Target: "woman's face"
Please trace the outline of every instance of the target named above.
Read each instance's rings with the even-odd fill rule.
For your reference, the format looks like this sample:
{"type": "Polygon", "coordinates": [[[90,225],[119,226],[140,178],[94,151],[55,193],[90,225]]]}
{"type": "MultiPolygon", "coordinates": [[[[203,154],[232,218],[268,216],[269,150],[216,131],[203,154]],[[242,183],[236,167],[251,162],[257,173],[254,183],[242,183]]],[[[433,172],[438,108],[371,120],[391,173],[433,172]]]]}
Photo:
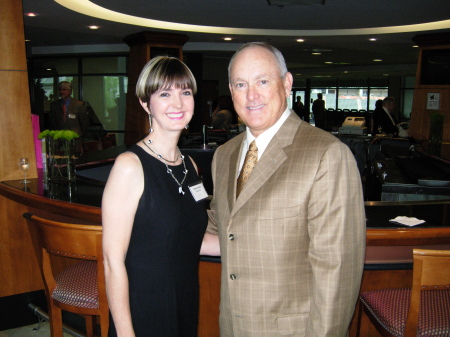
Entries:
{"type": "Polygon", "coordinates": [[[149,104],[141,103],[145,110],[152,115],[152,128],[155,130],[160,129],[168,131],[181,131],[189,123],[192,118],[194,111],[194,99],[192,89],[182,89],[172,86],[167,89],[161,89],[151,95],[149,104]]]}

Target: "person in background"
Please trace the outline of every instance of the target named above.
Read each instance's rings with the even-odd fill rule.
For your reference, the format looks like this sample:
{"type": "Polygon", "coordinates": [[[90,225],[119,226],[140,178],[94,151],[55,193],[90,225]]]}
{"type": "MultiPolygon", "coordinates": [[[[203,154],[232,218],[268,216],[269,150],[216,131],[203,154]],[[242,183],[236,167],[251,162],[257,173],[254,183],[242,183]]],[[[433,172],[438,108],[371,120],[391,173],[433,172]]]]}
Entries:
{"type": "MultiPolygon", "coordinates": [[[[105,188],[102,203],[103,247],[106,287],[112,319],[108,336],[172,337],[177,336],[193,337],[197,335],[198,308],[199,302],[198,265],[199,254],[216,255],[220,253],[209,251],[207,242],[201,247],[207,223],[207,218],[204,201],[207,195],[197,173],[197,169],[192,159],[182,154],[176,145],[182,131],[189,124],[194,112],[194,95],[196,91],[196,81],[186,65],[176,58],[159,56],[152,59],[144,66],[137,83],[136,93],[144,110],[148,114],[150,127],[148,136],[117,157],[105,188]]],[[[217,239],[211,235],[216,242],[214,246],[218,249],[217,239]]]]}
{"type": "Polygon", "coordinates": [[[387,97],[382,100],[381,105],[377,100],[376,107],[373,113],[373,131],[377,133],[384,133],[390,135],[397,135],[398,133],[397,121],[395,117],[392,112],[396,106],[394,97],[387,97]]]}
{"type": "Polygon", "coordinates": [[[214,130],[229,130],[237,124],[234,120],[234,116],[235,114],[232,100],[230,96],[220,96],[217,100],[217,105],[212,115],[212,126],[214,130]]]}
{"type": "Polygon", "coordinates": [[[287,70],[283,56],[277,49],[267,44],[254,42],[242,46],[233,56],[228,67],[230,89],[236,111],[247,126],[247,130],[216,149],[212,165],[214,188],[207,232],[219,236],[222,267],[220,317],[220,337],[327,336],[345,336],[355,308],[364,264],[365,242],[365,214],[360,176],[352,153],[348,147],[332,135],[303,121],[287,107],[287,100],[291,92],[293,77],[287,70]]]}
{"type": "Polygon", "coordinates": [[[51,103],[48,122],[49,122],[48,128],[51,130],[71,130],[76,132],[81,137],[76,141],[81,142],[86,138],[89,138],[86,133],[89,126],[89,117],[84,102],[75,99],[71,97],[72,93],[72,84],[67,81],[61,81],[58,85],[60,99],[57,100],[51,103]]]}
{"type": "Polygon", "coordinates": [[[325,125],[325,102],[322,98],[322,94],[318,92],[317,97],[317,99],[313,101],[312,109],[314,116],[315,122],[315,126],[319,128],[324,129],[325,125]]]}
{"type": "Polygon", "coordinates": [[[293,107],[294,112],[303,120],[304,120],[307,122],[309,122],[309,116],[306,115],[308,115],[305,107],[302,101],[301,100],[301,96],[297,96],[297,99],[293,107]]]}

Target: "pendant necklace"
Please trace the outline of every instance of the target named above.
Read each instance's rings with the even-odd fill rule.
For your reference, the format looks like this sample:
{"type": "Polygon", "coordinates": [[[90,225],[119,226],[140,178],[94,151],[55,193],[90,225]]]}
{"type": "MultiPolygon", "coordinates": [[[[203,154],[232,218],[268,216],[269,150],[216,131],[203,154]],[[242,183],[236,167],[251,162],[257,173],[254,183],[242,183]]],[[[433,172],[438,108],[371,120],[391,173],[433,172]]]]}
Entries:
{"type": "MultiPolygon", "coordinates": [[[[188,171],[186,168],[184,155],[181,154],[181,152],[177,146],[177,148],[179,155],[174,161],[170,161],[162,157],[163,156],[152,149],[152,148],[143,141],[142,142],[150,151],[156,155],[158,159],[162,160],[166,167],[167,173],[170,174],[179,187],[178,192],[183,195],[186,193],[183,189],[182,185],[184,182],[187,176],[188,171]],[[168,166],[169,165],[165,162],[174,163],[178,160],[178,158],[181,158],[183,164],[184,170],[183,169],[184,176],[181,182],[181,183],[177,180],[172,171],[168,166]]],[[[151,139],[150,141],[149,139],[149,143],[152,143],[151,139]]]]}

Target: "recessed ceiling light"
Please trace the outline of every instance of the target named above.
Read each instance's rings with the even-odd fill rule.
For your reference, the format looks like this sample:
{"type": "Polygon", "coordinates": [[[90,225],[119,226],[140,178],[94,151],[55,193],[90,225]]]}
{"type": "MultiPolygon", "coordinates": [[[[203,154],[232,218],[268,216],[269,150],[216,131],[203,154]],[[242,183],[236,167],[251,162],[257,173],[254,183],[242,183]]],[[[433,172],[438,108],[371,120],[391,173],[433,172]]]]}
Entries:
{"type": "Polygon", "coordinates": [[[370,38],[369,41],[377,41],[377,39],[375,38],[370,38]]]}
{"type": "Polygon", "coordinates": [[[381,59],[373,59],[374,62],[380,62],[383,60],[381,59]]]}
{"type": "Polygon", "coordinates": [[[100,28],[101,27],[94,25],[88,26],[89,29],[95,30],[100,28]]]}
{"type": "Polygon", "coordinates": [[[299,42],[303,42],[306,40],[302,39],[298,39],[295,41],[299,42]]]}
{"type": "Polygon", "coordinates": [[[32,12],[28,13],[25,14],[25,15],[30,17],[34,17],[38,15],[37,14],[32,12]]]}
{"type": "Polygon", "coordinates": [[[230,37],[229,37],[222,38],[226,41],[230,41],[233,39],[230,37]]]}
{"type": "Polygon", "coordinates": [[[416,45],[411,46],[414,48],[418,48],[420,46],[416,45]]]}
{"type": "Polygon", "coordinates": [[[332,64],[334,62],[328,61],[326,61],[325,64],[332,64]]]}
{"type": "Polygon", "coordinates": [[[312,55],[321,55],[321,53],[317,52],[313,52],[312,55]]]}

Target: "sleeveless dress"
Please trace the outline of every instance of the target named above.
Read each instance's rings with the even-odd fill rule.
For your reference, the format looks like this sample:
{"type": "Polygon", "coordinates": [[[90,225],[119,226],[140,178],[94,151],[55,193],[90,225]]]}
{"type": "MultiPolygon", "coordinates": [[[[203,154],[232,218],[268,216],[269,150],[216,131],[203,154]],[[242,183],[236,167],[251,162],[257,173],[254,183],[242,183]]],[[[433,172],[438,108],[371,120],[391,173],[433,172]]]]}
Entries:
{"type": "MultiPolygon", "coordinates": [[[[185,156],[185,162],[188,173],[183,185],[184,195],[179,193],[179,187],[167,170],[164,163],[150,155],[139,146],[134,145],[127,150],[134,153],[139,157],[143,168],[145,184],[136,213],[125,263],[129,280],[130,306],[134,330],[137,337],[197,337],[199,291],[198,276],[198,268],[200,248],[207,224],[207,215],[204,201],[196,202],[188,188],[189,185],[200,181],[189,157],[185,156]]],[[[180,184],[184,176],[184,168],[181,164],[177,166],[169,166],[180,184]]],[[[114,324],[111,318],[109,336],[116,336],[114,324]]]]}

